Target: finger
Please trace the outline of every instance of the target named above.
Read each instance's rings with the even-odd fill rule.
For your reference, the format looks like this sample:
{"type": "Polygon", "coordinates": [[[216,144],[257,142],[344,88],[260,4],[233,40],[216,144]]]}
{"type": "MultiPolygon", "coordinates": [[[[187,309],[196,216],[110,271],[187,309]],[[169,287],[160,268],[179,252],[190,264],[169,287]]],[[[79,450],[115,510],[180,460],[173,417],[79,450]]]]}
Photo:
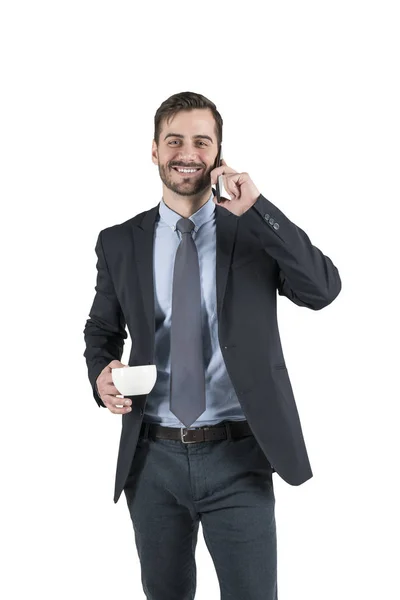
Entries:
{"type": "Polygon", "coordinates": [[[123,414],[131,411],[131,407],[132,401],[126,398],[118,398],[112,395],[107,394],[102,396],[102,400],[106,405],[109,410],[115,414],[123,414]],[[129,403],[128,405],[125,405],[125,401],[129,403]]]}
{"type": "Polygon", "coordinates": [[[240,197],[240,189],[238,185],[235,182],[232,176],[227,175],[223,177],[223,180],[224,186],[226,190],[230,195],[232,197],[235,199],[239,199],[240,197]]]}
{"type": "Polygon", "coordinates": [[[116,395],[114,394],[118,394],[120,393],[115,386],[112,376],[112,374],[111,369],[109,372],[102,375],[101,385],[106,387],[107,388],[104,392],[116,395]],[[112,387],[107,387],[110,386],[112,387]]]}
{"type": "Polygon", "coordinates": [[[121,394],[121,393],[116,387],[112,380],[107,380],[101,384],[101,389],[103,393],[115,396],[116,395],[121,394]]]}
{"type": "Polygon", "coordinates": [[[129,366],[124,364],[118,360],[112,360],[106,367],[106,369],[110,372],[112,368],[120,368],[129,366]]]}
{"type": "Polygon", "coordinates": [[[225,164],[218,167],[213,170],[212,173],[217,175],[218,176],[222,174],[235,174],[238,172],[225,164]]]}
{"type": "Polygon", "coordinates": [[[212,170],[210,173],[211,179],[211,185],[216,184],[217,179],[219,175],[230,174],[235,174],[238,172],[233,169],[225,164],[212,170]]]}

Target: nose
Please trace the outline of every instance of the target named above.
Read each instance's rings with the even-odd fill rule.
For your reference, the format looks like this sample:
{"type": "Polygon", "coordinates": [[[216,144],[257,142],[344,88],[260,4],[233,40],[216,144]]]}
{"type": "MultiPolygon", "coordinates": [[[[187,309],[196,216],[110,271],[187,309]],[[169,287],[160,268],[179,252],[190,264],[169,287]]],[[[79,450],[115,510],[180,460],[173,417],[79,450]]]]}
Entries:
{"type": "Polygon", "coordinates": [[[189,152],[183,152],[179,153],[176,160],[178,161],[180,160],[183,162],[190,162],[192,163],[199,162],[197,154],[195,152],[191,152],[187,151],[189,152]]]}
{"type": "Polygon", "coordinates": [[[177,157],[179,157],[179,159],[186,160],[192,160],[196,158],[197,157],[198,159],[198,147],[194,146],[189,142],[185,142],[187,143],[182,143],[178,149],[177,153],[177,157]]]}
{"type": "Polygon", "coordinates": [[[203,164],[199,159],[196,153],[189,153],[180,152],[172,162],[172,166],[188,166],[202,168],[203,164]]]}

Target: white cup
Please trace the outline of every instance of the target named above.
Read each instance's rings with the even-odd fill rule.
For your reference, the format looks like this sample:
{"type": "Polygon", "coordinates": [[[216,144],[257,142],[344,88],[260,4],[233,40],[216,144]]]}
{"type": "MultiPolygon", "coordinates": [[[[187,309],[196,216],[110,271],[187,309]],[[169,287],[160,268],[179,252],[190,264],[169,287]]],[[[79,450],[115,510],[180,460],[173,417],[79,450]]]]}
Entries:
{"type": "Polygon", "coordinates": [[[129,366],[118,368],[112,368],[111,370],[113,383],[122,396],[140,395],[147,394],[153,389],[157,378],[157,370],[156,365],[144,365],[142,366],[129,366]]]}

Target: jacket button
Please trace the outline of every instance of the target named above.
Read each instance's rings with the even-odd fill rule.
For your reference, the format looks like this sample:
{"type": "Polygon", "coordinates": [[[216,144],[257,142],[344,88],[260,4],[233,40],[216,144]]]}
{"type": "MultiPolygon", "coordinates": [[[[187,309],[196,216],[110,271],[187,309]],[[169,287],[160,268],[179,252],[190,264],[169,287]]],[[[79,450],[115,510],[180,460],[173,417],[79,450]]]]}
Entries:
{"type": "Polygon", "coordinates": [[[268,221],[270,216],[269,214],[265,214],[264,217],[265,220],[268,221]]]}
{"type": "Polygon", "coordinates": [[[274,221],[274,219],[272,218],[269,219],[269,224],[272,225],[273,225],[274,221]]]}
{"type": "Polygon", "coordinates": [[[279,229],[279,223],[275,222],[273,226],[275,230],[279,229]]]}

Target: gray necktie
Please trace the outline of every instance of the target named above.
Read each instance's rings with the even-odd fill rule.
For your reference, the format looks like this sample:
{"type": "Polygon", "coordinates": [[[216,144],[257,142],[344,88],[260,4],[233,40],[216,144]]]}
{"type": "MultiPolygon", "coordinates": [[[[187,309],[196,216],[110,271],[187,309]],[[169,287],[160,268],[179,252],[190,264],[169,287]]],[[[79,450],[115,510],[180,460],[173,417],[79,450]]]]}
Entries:
{"type": "Polygon", "coordinates": [[[171,331],[171,381],[170,410],[188,429],[206,409],[205,396],[205,374],[204,370],[201,307],[201,297],[199,263],[197,249],[191,233],[195,225],[189,218],[180,218],[176,226],[183,236],[176,252],[173,277],[171,331]]]}

